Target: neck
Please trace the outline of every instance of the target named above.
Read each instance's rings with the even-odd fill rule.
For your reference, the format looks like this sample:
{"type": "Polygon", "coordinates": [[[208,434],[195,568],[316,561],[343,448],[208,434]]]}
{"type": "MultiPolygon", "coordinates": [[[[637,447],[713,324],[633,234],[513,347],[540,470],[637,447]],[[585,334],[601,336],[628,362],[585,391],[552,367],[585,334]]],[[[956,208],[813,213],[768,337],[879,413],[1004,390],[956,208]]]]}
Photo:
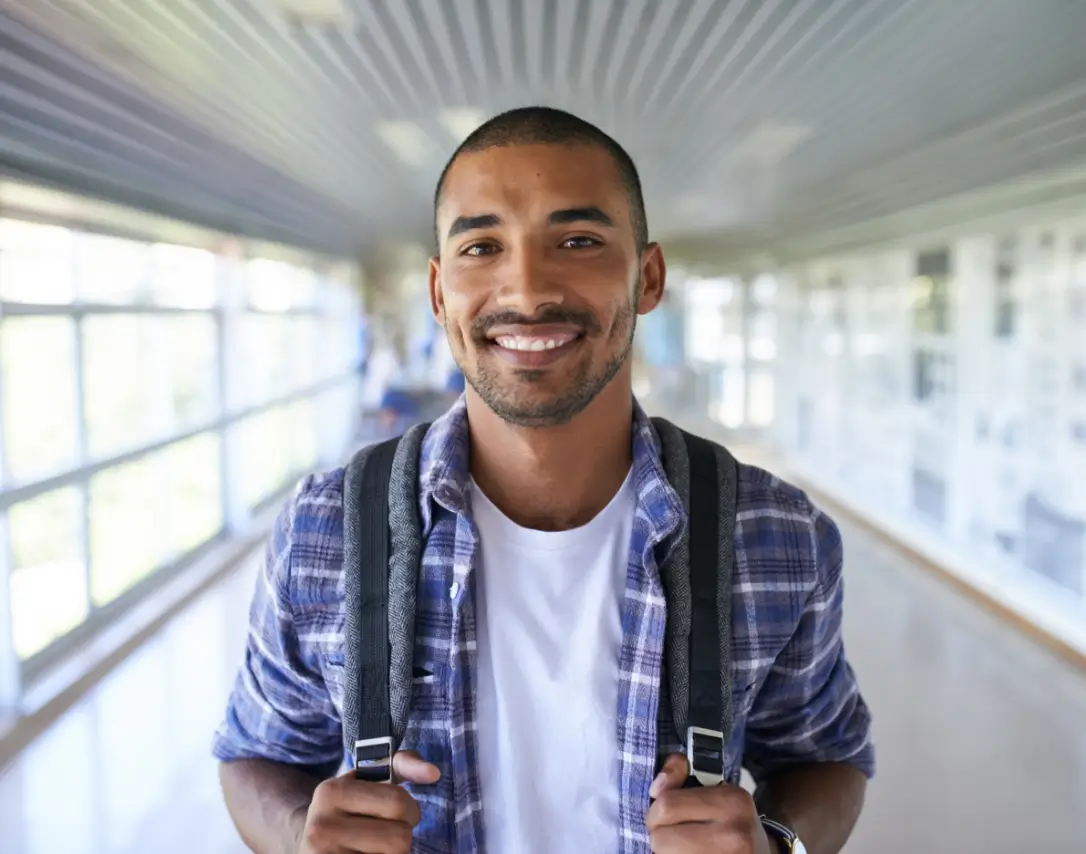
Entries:
{"type": "Polygon", "coordinates": [[[590,521],[613,499],[628,475],[632,460],[632,433],[633,401],[631,384],[624,370],[579,414],[568,423],[554,427],[532,428],[514,426],[497,417],[469,387],[467,394],[467,408],[471,439],[471,472],[480,489],[510,519],[525,528],[555,531],[579,527],[590,521]]]}

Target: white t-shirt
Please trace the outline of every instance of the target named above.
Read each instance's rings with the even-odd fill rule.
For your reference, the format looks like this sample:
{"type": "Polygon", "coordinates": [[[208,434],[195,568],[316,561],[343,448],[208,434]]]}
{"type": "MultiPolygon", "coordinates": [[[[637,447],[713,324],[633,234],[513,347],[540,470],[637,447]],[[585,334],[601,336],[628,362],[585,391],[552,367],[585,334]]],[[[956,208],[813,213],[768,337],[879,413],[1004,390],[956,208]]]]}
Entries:
{"type": "Polygon", "coordinates": [[[628,479],[606,508],[587,525],[571,531],[545,532],[520,527],[503,515],[473,483],[472,505],[481,540],[476,582],[478,645],[478,762],[488,849],[504,854],[614,851],[618,843],[617,712],[622,635],[621,616],[635,504],[632,476],[628,479]]]}

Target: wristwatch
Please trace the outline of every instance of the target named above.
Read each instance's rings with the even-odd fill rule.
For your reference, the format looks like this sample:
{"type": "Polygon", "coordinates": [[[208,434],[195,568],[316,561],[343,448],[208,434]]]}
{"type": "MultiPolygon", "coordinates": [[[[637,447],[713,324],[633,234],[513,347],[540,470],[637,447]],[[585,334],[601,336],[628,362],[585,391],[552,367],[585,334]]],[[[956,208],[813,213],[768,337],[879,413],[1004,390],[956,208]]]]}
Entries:
{"type": "Polygon", "coordinates": [[[784,854],[807,854],[806,848],[795,833],[786,826],[764,816],[760,816],[760,820],[768,836],[779,843],[779,850],[784,854]]]}

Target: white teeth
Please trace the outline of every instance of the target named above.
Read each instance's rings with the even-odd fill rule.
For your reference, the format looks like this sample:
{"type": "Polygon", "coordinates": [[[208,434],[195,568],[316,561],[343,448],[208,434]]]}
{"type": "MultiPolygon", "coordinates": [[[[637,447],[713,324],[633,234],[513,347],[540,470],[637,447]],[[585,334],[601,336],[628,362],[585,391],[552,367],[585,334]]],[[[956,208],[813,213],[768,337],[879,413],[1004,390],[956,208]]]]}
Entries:
{"type": "Polygon", "coordinates": [[[552,349],[564,345],[565,341],[554,339],[544,339],[520,338],[513,336],[503,336],[496,339],[496,343],[504,349],[535,352],[552,349]]]}

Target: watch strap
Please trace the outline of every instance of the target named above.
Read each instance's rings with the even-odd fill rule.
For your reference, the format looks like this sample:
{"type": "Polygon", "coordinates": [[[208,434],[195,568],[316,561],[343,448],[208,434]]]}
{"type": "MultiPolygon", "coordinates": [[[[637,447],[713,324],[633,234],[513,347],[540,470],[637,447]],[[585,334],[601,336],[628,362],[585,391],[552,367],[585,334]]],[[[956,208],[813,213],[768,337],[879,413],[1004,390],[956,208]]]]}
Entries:
{"type": "Polygon", "coordinates": [[[780,845],[780,850],[786,854],[793,854],[797,849],[797,844],[799,839],[796,833],[784,825],[765,816],[761,816],[760,820],[769,837],[777,841],[780,845]]]}

